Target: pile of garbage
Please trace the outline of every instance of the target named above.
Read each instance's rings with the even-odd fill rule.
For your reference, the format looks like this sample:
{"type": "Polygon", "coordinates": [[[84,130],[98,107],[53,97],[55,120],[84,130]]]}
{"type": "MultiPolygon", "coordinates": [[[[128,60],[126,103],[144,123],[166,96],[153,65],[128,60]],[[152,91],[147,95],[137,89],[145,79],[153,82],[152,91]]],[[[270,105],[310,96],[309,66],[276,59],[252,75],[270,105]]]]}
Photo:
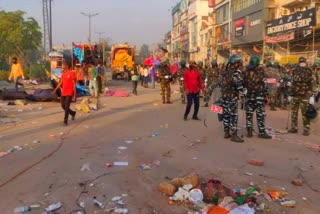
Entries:
{"type": "Polygon", "coordinates": [[[296,202],[287,198],[288,193],[282,190],[268,189],[261,189],[251,182],[249,187],[245,188],[229,188],[223,185],[220,180],[211,179],[208,181],[204,181],[200,183],[200,179],[198,175],[193,174],[182,178],[175,178],[167,182],[160,183],[159,188],[160,192],[169,196],[168,205],[186,205],[189,209],[188,214],[253,214],[256,212],[270,212],[269,203],[277,202],[284,207],[295,207],[296,202]]]}
{"type": "Polygon", "coordinates": [[[98,109],[98,100],[96,99],[92,99],[92,100],[88,98],[84,98],[81,102],[80,104],[76,104],[76,110],[79,111],[83,111],[85,113],[90,113],[92,111],[97,111],[98,109]]]}

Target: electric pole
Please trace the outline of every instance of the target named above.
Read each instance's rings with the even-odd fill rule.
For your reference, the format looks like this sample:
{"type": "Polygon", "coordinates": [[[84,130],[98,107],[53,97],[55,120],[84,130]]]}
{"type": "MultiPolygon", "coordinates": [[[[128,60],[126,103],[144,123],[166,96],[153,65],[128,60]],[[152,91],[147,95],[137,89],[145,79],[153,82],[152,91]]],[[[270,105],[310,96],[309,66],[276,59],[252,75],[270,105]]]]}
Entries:
{"type": "Polygon", "coordinates": [[[87,13],[81,12],[81,14],[88,17],[89,19],[89,38],[88,39],[90,43],[91,41],[91,18],[95,16],[99,15],[99,13],[87,13]]]}

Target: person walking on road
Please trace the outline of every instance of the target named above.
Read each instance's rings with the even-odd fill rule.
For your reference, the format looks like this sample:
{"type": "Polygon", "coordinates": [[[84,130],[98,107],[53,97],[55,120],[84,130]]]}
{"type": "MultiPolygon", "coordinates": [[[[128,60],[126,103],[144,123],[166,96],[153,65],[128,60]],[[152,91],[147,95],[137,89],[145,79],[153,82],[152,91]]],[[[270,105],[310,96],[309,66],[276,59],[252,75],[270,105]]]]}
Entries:
{"type": "Polygon", "coordinates": [[[56,91],[61,88],[62,88],[62,94],[60,98],[61,104],[62,109],[65,111],[64,120],[64,125],[68,125],[68,120],[70,114],[72,116],[72,120],[74,120],[76,115],[76,112],[70,109],[70,106],[71,102],[76,100],[76,78],[74,72],[69,68],[71,67],[69,63],[65,62],[62,65],[63,72],[59,83],[52,93],[52,94],[56,94],[56,91]]]}
{"type": "Polygon", "coordinates": [[[198,118],[198,114],[200,103],[200,99],[199,94],[200,90],[204,93],[204,89],[203,84],[201,78],[201,74],[197,67],[197,66],[195,62],[190,62],[190,67],[184,74],[184,85],[187,95],[187,104],[186,109],[184,114],[184,118],[185,122],[188,118],[188,115],[190,112],[193,103],[194,101],[194,111],[192,119],[195,120],[201,120],[198,118]]]}
{"type": "Polygon", "coordinates": [[[133,92],[131,92],[137,96],[137,89],[139,78],[138,66],[136,65],[135,65],[133,70],[131,72],[131,78],[133,86],[133,92]]]}
{"type": "Polygon", "coordinates": [[[97,82],[98,74],[96,67],[91,63],[93,62],[89,62],[89,73],[90,75],[89,90],[92,98],[97,98],[98,96],[99,91],[98,90],[98,86],[97,82]]]}
{"type": "Polygon", "coordinates": [[[20,81],[21,77],[23,79],[25,79],[22,68],[21,69],[21,65],[17,62],[17,58],[15,57],[14,57],[12,62],[11,71],[8,79],[9,81],[13,80],[15,84],[16,91],[18,91],[18,85],[23,86],[23,85],[20,81]]]}
{"type": "MultiPolygon", "coordinates": [[[[292,120],[291,128],[288,133],[298,133],[298,110],[301,105],[301,110],[303,121],[303,129],[304,127],[303,135],[308,137],[310,128],[310,120],[305,115],[308,109],[309,99],[312,95],[313,91],[313,86],[312,81],[313,83],[312,71],[307,65],[306,59],[304,57],[300,57],[298,67],[293,71],[291,92],[290,94],[292,97],[291,110],[291,122],[292,120]]],[[[291,99],[291,97],[289,97],[289,102],[291,99]]]]}
{"type": "Polygon", "coordinates": [[[265,139],[271,139],[272,137],[266,133],[265,126],[265,101],[267,94],[267,89],[266,85],[264,81],[265,77],[264,69],[260,65],[260,59],[256,56],[251,56],[248,67],[244,72],[243,85],[247,89],[247,93],[245,96],[245,101],[246,121],[247,133],[248,131],[247,137],[251,138],[253,135],[253,115],[256,111],[257,124],[259,133],[258,137],[265,139]]]}
{"type": "Polygon", "coordinates": [[[148,88],[149,76],[149,72],[150,70],[148,66],[144,66],[143,72],[144,84],[144,88],[148,88]]]}

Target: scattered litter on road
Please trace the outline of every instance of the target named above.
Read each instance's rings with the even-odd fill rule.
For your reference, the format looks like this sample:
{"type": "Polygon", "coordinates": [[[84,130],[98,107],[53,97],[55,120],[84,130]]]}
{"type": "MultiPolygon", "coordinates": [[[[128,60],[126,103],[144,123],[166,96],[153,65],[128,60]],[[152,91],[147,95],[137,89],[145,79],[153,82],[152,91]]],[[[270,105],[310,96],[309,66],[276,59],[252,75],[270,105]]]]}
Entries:
{"type": "Polygon", "coordinates": [[[57,202],[59,203],[52,204],[48,206],[45,210],[46,212],[44,213],[49,213],[56,210],[60,209],[62,207],[62,203],[61,202],[57,202]]]}
{"type": "Polygon", "coordinates": [[[53,139],[57,137],[53,134],[52,134],[48,136],[50,137],[49,138],[53,139]]]}
{"type": "Polygon", "coordinates": [[[121,200],[119,200],[118,202],[117,200],[117,205],[118,205],[122,206],[126,204],[121,200]]]}
{"type": "Polygon", "coordinates": [[[291,208],[296,206],[296,202],[294,200],[290,200],[286,201],[288,200],[284,200],[280,202],[281,205],[285,207],[291,208]]]}
{"type": "Polygon", "coordinates": [[[120,196],[124,197],[128,197],[128,194],[125,193],[120,196]]]}
{"type": "Polygon", "coordinates": [[[127,214],[128,213],[128,209],[124,208],[118,208],[114,209],[115,214],[116,213],[123,214],[127,214]]]}
{"type": "Polygon", "coordinates": [[[228,213],[233,214],[254,214],[255,212],[255,210],[254,209],[249,207],[248,204],[244,204],[244,205],[237,207],[233,209],[228,213]]]}
{"type": "Polygon", "coordinates": [[[302,200],[307,201],[307,198],[306,197],[302,197],[302,200]]]}
{"type": "Polygon", "coordinates": [[[125,141],[125,143],[129,144],[133,143],[133,141],[125,141]]]}
{"type": "Polygon", "coordinates": [[[303,186],[303,180],[299,179],[295,179],[291,181],[292,184],[296,186],[303,186]]]}
{"type": "Polygon", "coordinates": [[[116,166],[128,166],[128,162],[113,162],[113,165],[116,166]]]}
{"type": "Polygon", "coordinates": [[[153,160],[153,165],[157,167],[159,167],[161,163],[159,160],[155,160],[154,162],[153,160]]]}
{"type": "Polygon", "coordinates": [[[91,187],[93,187],[95,185],[92,183],[88,185],[91,187]]]}
{"type": "Polygon", "coordinates": [[[41,142],[39,140],[35,140],[34,139],[33,144],[37,144],[41,142]]]}
{"type": "Polygon", "coordinates": [[[119,146],[118,149],[121,150],[126,150],[128,148],[124,146],[119,146]]]}
{"type": "Polygon", "coordinates": [[[13,210],[13,213],[16,214],[25,213],[31,211],[31,207],[25,206],[21,207],[18,207],[13,210]]]}
{"type": "Polygon", "coordinates": [[[104,208],[104,204],[96,199],[96,197],[93,197],[93,204],[98,207],[100,208],[104,208]]]}
{"type": "Polygon", "coordinates": [[[90,164],[88,163],[84,163],[86,164],[83,164],[80,170],[82,172],[87,171],[91,171],[90,166],[90,164]]]}
{"type": "Polygon", "coordinates": [[[79,205],[81,208],[85,208],[85,202],[80,202],[79,205]]]}
{"type": "Polygon", "coordinates": [[[197,160],[198,158],[197,157],[193,157],[193,160],[197,160]]]}
{"type": "Polygon", "coordinates": [[[138,166],[140,167],[139,168],[142,170],[151,170],[152,168],[150,164],[142,164],[138,166]]]}
{"type": "Polygon", "coordinates": [[[122,197],[118,196],[116,196],[111,199],[113,200],[111,201],[116,202],[122,199],[122,197]]]}
{"type": "Polygon", "coordinates": [[[160,135],[159,134],[158,132],[153,132],[152,137],[156,137],[160,135]]]}
{"type": "Polygon", "coordinates": [[[247,163],[251,165],[258,166],[264,166],[264,161],[262,160],[254,159],[250,159],[252,160],[248,160],[247,163]]]}
{"type": "MultiPolygon", "coordinates": [[[[189,192],[189,197],[190,201],[196,204],[198,204],[202,202],[203,200],[203,194],[201,190],[199,189],[194,189],[189,192]]],[[[191,187],[192,189],[192,184],[191,187]]]]}
{"type": "Polygon", "coordinates": [[[112,164],[111,163],[107,163],[104,165],[108,168],[112,167],[112,164]]]}
{"type": "Polygon", "coordinates": [[[249,172],[245,172],[244,174],[248,176],[253,176],[253,174],[249,172]]]}

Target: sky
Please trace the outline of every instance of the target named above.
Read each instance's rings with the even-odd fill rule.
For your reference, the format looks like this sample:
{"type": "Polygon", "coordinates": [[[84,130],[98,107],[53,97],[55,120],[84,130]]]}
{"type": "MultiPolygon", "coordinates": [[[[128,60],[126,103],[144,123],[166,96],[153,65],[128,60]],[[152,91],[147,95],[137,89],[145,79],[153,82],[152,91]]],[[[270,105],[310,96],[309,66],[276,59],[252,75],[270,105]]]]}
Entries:
{"type": "MultiPolygon", "coordinates": [[[[105,32],[100,36],[103,38],[111,38],[113,43],[128,42],[139,47],[144,43],[150,45],[162,41],[165,35],[171,28],[171,9],[177,2],[177,0],[53,0],[52,6],[53,22],[53,45],[58,46],[63,45],[70,46],[72,42],[78,43],[87,41],[89,33],[89,22],[88,17],[81,15],[81,12],[90,13],[99,13],[99,15],[92,18],[92,41],[99,41],[99,35],[95,32],[105,32]]],[[[42,11],[42,0],[0,0],[0,9],[7,11],[21,10],[27,12],[26,17],[34,17],[42,28],[43,24],[42,11]]]]}

